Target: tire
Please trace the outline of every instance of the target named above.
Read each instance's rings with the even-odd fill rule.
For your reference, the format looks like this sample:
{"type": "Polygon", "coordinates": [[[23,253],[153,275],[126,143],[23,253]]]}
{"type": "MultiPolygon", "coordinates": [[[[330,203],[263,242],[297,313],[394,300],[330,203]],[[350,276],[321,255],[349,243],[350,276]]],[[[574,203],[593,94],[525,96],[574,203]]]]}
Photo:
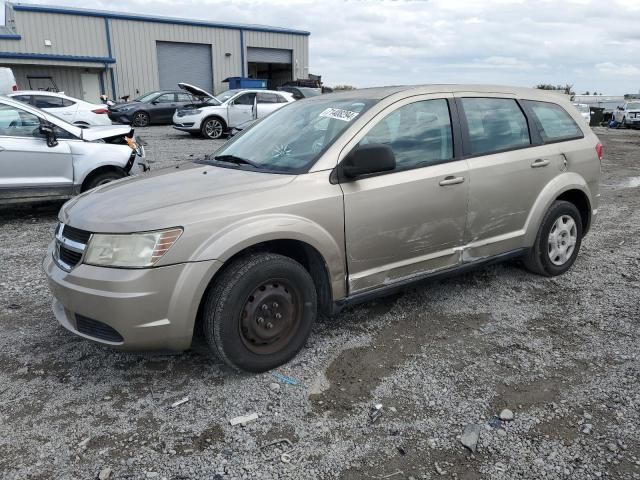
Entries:
{"type": "Polygon", "coordinates": [[[544,216],[533,246],[523,260],[524,266],[531,272],[545,276],[556,276],[565,273],[574,263],[580,249],[582,238],[582,221],[580,213],[574,204],[566,201],[555,201],[544,216]]]}
{"type": "Polygon", "coordinates": [[[107,183],[117,180],[126,176],[125,174],[113,171],[108,171],[99,174],[89,179],[89,180],[86,184],[82,190],[82,192],[86,191],[107,183]]]}
{"type": "Polygon", "coordinates": [[[211,350],[228,365],[235,369],[253,372],[262,372],[278,367],[294,357],[305,344],[317,315],[317,297],[313,280],[304,267],[290,258],[278,254],[262,253],[242,257],[232,262],[209,289],[205,295],[202,320],[205,338],[211,350]]]}
{"type": "Polygon", "coordinates": [[[145,127],[149,125],[150,123],[150,117],[148,113],[143,111],[135,112],[132,118],[132,125],[138,127],[145,127]]]}
{"type": "Polygon", "coordinates": [[[217,117],[211,117],[204,120],[201,126],[201,133],[204,138],[211,139],[219,139],[224,133],[226,129],[226,126],[223,120],[217,117]]]}

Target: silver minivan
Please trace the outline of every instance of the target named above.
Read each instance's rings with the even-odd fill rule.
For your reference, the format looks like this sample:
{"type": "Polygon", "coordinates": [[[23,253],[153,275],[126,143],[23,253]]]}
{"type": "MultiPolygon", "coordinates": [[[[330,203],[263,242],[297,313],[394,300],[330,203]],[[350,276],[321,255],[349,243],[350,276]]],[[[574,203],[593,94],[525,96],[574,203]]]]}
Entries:
{"type": "Polygon", "coordinates": [[[561,275],[574,264],[582,241],[598,212],[601,143],[567,100],[545,91],[497,86],[435,85],[366,89],[319,96],[285,106],[253,125],[201,162],[101,186],[68,202],[59,213],[59,224],[43,264],[55,299],[53,309],[60,324],[80,336],[122,349],[188,349],[195,332],[202,331],[211,349],[232,367],[250,371],[265,371],[288,361],[302,348],[318,315],[335,313],[346,306],[390,293],[421,280],[437,278],[504,259],[521,258],[529,271],[548,276],[561,275]]]}
{"type": "Polygon", "coordinates": [[[111,181],[148,170],[144,149],[134,137],[134,131],[128,126],[120,125],[83,128],[70,124],[52,114],[14,99],[0,96],[0,204],[61,199],[68,199],[74,195],[111,181]]]}

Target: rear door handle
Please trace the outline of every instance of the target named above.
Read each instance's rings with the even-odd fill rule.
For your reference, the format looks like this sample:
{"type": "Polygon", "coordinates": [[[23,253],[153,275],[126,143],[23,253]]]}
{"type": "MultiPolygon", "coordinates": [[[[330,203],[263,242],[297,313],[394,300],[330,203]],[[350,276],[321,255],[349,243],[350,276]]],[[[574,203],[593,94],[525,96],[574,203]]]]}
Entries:
{"type": "Polygon", "coordinates": [[[439,182],[440,187],[441,186],[445,186],[459,184],[464,182],[464,177],[460,177],[448,176],[439,182]]]}
{"type": "Polygon", "coordinates": [[[536,168],[545,167],[551,163],[547,160],[541,159],[537,159],[531,164],[531,168],[536,168]]]}

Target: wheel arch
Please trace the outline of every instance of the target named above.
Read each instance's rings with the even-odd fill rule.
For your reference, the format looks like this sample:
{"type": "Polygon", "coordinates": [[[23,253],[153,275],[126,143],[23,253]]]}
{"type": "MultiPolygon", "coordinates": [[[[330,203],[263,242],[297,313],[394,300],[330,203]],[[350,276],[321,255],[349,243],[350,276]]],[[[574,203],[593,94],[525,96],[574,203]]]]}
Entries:
{"type": "Polygon", "coordinates": [[[225,259],[223,264],[210,278],[199,300],[194,326],[194,335],[200,335],[202,331],[203,309],[207,291],[212,287],[231,263],[238,258],[257,253],[275,253],[292,259],[301,264],[310,275],[314,283],[318,297],[318,314],[329,316],[333,310],[333,295],[330,269],[321,253],[312,245],[302,240],[289,238],[279,238],[281,239],[266,240],[246,246],[233,253],[229,252],[229,256],[225,259]]]}
{"type": "Polygon", "coordinates": [[[114,165],[103,165],[96,168],[88,173],[83,180],[80,188],[80,192],[86,191],[87,187],[92,180],[99,175],[108,172],[112,172],[120,174],[124,177],[128,175],[126,171],[121,167],[114,165]]]}
{"type": "Polygon", "coordinates": [[[546,185],[539,195],[530,212],[525,225],[525,246],[529,247],[533,245],[541,222],[545,214],[554,201],[563,200],[573,203],[578,209],[582,217],[583,235],[587,233],[591,225],[592,215],[591,205],[593,204],[591,192],[583,177],[576,173],[572,172],[567,172],[556,177],[546,185]]]}

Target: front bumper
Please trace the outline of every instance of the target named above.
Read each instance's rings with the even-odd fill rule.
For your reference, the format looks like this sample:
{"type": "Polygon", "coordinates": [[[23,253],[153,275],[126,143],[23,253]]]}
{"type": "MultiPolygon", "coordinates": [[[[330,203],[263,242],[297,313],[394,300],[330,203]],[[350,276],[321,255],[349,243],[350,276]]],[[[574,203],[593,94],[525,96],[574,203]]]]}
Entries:
{"type": "Polygon", "coordinates": [[[182,351],[190,347],[197,313],[201,298],[210,280],[223,263],[215,260],[172,265],[147,269],[126,269],[98,267],[80,264],[68,273],[57,265],[52,256],[53,241],[42,263],[54,298],[53,311],[59,323],[75,334],[97,342],[125,350],[163,350],[182,351]],[[98,327],[87,330],[86,324],[98,327]]]}
{"type": "Polygon", "coordinates": [[[201,115],[193,115],[179,116],[175,113],[172,120],[174,128],[183,131],[195,132],[200,130],[201,119],[201,115]]]}
{"type": "Polygon", "coordinates": [[[115,111],[109,111],[108,116],[111,121],[118,123],[131,124],[131,118],[134,112],[128,111],[119,112],[115,111]]]}

